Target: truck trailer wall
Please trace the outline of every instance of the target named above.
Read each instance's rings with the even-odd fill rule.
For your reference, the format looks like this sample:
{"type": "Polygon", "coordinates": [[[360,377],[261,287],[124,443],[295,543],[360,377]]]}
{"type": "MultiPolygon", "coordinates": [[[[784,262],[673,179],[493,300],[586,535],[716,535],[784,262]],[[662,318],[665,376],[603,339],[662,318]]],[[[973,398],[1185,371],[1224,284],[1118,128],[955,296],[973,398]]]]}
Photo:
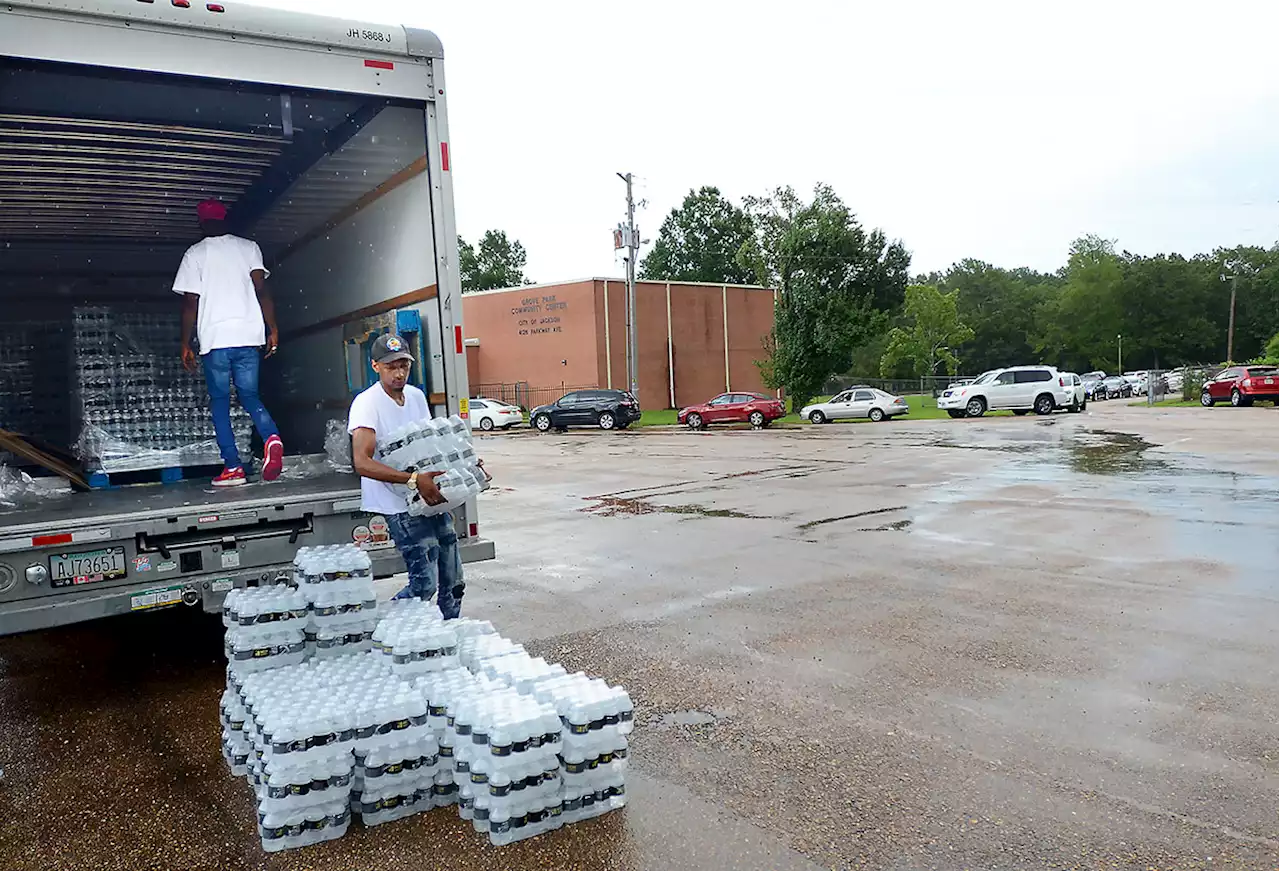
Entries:
{"type": "MultiPolygon", "coordinates": [[[[282,338],[278,359],[264,369],[264,390],[288,410],[289,431],[283,433],[290,450],[321,451],[327,419],[345,419],[350,401],[343,345],[343,326],[371,307],[415,308],[421,313],[430,383],[442,390],[444,376],[439,311],[436,296],[435,248],[428,177],[425,168],[425,131],[423,111],[389,107],[360,136],[331,158],[335,166],[369,148],[388,148],[389,138],[397,144],[377,160],[391,172],[368,192],[352,191],[350,204],[336,210],[339,219],[331,228],[303,239],[276,264],[271,278],[282,338]]],[[[332,168],[322,163],[299,185],[322,179],[332,168]]]]}

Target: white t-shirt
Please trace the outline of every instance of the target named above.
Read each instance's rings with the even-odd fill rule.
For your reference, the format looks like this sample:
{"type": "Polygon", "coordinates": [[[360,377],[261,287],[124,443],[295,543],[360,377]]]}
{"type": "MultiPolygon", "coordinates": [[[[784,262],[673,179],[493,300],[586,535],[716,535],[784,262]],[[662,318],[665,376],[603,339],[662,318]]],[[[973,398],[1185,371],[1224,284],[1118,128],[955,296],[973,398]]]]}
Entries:
{"type": "Polygon", "coordinates": [[[173,285],[174,292],[195,294],[200,297],[197,325],[200,353],[206,354],[213,349],[264,345],[266,340],[263,315],[250,274],[254,270],[265,270],[261,249],[252,241],[228,234],[207,238],[189,248],[183,258],[173,285]]]}
{"type": "MultiPolygon", "coordinates": [[[[379,381],[356,396],[351,405],[348,422],[348,432],[352,433],[359,428],[371,428],[380,438],[405,425],[431,416],[424,392],[411,384],[404,387],[404,406],[398,405],[386,392],[379,381]]],[[[384,515],[402,513],[407,510],[404,496],[406,487],[361,477],[362,506],[365,511],[384,515]]]]}

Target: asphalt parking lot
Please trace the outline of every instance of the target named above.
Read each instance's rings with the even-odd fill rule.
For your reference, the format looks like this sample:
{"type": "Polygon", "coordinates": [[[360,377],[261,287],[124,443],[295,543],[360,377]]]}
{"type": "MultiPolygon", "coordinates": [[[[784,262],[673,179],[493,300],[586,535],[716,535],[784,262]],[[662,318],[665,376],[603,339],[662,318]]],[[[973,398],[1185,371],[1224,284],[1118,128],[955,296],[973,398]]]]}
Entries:
{"type": "Polygon", "coordinates": [[[760,431],[507,434],[485,437],[482,450],[497,486],[482,498],[481,532],[497,541],[499,560],[469,568],[465,614],[485,617],[538,653],[629,687],[638,707],[627,810],[504,849],[489,848],[445,809],[319,846],[267,858],[258,848],[248,788],[227,773],[219,753],[216,711],[223,680],[219,625],[185,609],[0,640],[0,868],[528,869],[1098,868],[1167,869],[1276,867],[1277,845],[1277,445],[1280,417],[1273,409],[1148,409],[1107,402],[1082,415],[833,425],[760,431]]]}

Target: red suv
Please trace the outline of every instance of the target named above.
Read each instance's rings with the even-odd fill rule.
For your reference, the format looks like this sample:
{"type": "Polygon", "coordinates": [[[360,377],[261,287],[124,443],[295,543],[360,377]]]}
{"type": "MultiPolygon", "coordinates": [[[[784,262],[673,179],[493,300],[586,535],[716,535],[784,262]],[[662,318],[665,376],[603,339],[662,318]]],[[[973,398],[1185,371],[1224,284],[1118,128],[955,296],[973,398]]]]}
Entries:
{"type": "Polygon", "coordinates": [[[706,403],[681,409],[677,420],[682,424],[686,424],[692,429],[702,429],[713,423],[737,423],[746,422],[758,429],[785,415],[782,401],[759,394],[739,393],[728,393],[718,396],[706,403]]]}
{"type": "Polygon", "coordinates": [[[1220,401],[1229,401],[1234,406],[1250,406],[1256,399],[1276,403],[1280,389],[1280,377],[1275,366],[1234,366],[1223,370],[1203,385],[1200,399],[1202,406],[1209,407],[1220,401]]]}

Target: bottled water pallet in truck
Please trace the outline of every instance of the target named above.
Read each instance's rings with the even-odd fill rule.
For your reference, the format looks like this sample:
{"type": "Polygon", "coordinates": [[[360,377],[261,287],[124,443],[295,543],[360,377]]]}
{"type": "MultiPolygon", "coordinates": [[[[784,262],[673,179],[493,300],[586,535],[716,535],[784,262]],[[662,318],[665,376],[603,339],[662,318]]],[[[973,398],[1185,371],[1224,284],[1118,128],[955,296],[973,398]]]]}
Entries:
{"type": "MultiPolygon", "coordinates": [[[[372,383],[366,347],[379,332],[395,329],[410,342],[416,361],[410,380],[427,394],[433,416],[467,415],[467,385],[442,45],[432,33],[240,5],[141,3],[131,0],[10,0],[0,6],[0,212],[0,311],[39,311],[71,322],[73,310],[108,300],[123,314],[180,305],[169,289],[185,249],[199,239],[194,205],[214,195],[229,205],[231,230],[260,244],[282,336],[279,352],[263,363],[259,384],[287,446],[286,472],[299,453],[321,452],[328,421],[344,418],[353,394],[372,383]]],[[[383,519],[360,512],[360,480],[352,474],[329,473],[220,492],[190,478],[160,486],[95,489],[0,510],[0,636],[181,603],[219,613],[227,589],[271,581],[289,569],[298,546],[351,542],[367,550],[378,577],[404,570],[383,519]]],[[[493,544],[480,536],[474,499],[454,511],[464,561],[493,558],[493,544]]],[[[147,378],[125,345],[126,377],[147,378]]],[[[66,402],[53,391],[33,391],[30,402],[66,402]]],[[[33,432],[46,443],[67,444],[67,434],[33,432]]],[[[95,379],[122,377],[97,370],[95,379]]],[[[166,405],[169,418],[185,413],[166,405]]]]}

